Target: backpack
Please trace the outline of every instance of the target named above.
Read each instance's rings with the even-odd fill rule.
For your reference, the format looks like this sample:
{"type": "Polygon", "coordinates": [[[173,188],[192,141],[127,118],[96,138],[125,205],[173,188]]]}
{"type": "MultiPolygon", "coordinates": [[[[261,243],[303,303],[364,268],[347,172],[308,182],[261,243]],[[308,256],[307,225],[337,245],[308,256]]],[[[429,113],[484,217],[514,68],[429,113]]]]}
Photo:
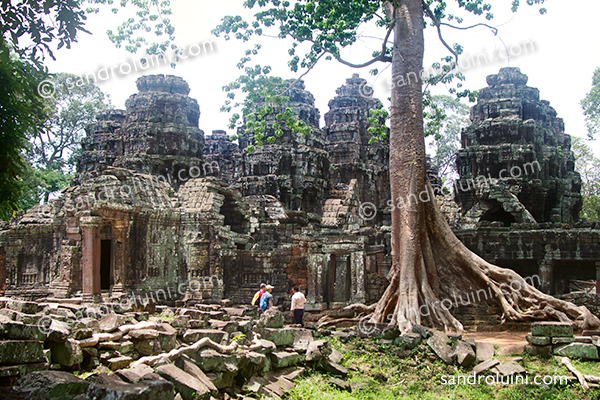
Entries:
{"type": "Polygon", "coordinates": [[[269,296],[266,296],[266,292],[260,299],[260,309],[264,311],[265,310],[268,308],[269,304],[268,305],[268,300],[269,296]]]}
{"type": "Polygon", "coordinates": [[[257,303],[261,297],[262,293],[260,289],[259,291],[257,291],[253,297],[252,302],[251,300],[251,304],[252,306],[256,306],[258,305],[257,303]]]}

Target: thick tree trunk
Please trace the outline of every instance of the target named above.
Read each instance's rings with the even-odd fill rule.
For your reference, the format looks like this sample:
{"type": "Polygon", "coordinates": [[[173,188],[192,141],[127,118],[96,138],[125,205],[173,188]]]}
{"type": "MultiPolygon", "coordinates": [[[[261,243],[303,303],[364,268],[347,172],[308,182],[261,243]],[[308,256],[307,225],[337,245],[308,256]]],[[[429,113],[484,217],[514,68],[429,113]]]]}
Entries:
{"type": "Polygon", "coordinates": [[[425,173],[426,156],[423,129],[421,72],[423,63],[424,42],[423,33],[423,12],[421,0],[399,0],[394,14],[395,34],[392,73],[393,84],[392,93],[390,147],[390,176],[392,203],[392,268],[388,277],[390,283],[372,315],[371,322],[396,325],[405,333],[414,323],[461,332],[463,327],[449,312],[455,306],[471,304],[475,301],[498,304],[503,308],[504,319],[520,321],[552,319],[565,321],[574,319],[581,327],[600,327],[600,321],[587,310],[544,294],[527,284],[524,279],[513,271],[491,265],[470,251],[456,238],[438,207],[431,187],[425,173]]]}

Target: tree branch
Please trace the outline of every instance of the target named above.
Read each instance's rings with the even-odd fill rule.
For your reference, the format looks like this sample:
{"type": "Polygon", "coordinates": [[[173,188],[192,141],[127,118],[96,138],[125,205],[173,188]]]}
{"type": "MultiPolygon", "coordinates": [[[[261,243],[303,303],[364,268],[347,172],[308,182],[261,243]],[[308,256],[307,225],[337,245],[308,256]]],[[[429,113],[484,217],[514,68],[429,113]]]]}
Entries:
{"type": "Polygon", "coordinates": [[[317,63],[326,53],[322,52],[307,70],[302,74],[292,83],[284,90],[275,96],[281,96],[287,92],[289,90],[299,81],[305,76],[315,67],[317,63]]]}

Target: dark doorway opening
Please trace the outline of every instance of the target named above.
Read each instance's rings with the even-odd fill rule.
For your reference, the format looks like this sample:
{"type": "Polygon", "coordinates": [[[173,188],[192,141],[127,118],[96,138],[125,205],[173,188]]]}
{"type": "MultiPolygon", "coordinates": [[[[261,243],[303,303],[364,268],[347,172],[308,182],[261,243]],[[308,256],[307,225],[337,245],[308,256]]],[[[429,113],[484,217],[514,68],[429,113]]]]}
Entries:
{"type": "Polygon", "coordinates": [[[101,240],[101,249],[100,266],[101,290],[110,290],[110,284],[112,253],[112,240],[101,240]]]}
{"type": "Polygon", "coordinates": [[[333,301],[334,295],[334,287],[336,272],[336,256],[332,254],[327,265],[327,270],[325,280],[325,286],[323,294],[323,300],[325,303],[329,303],[333,301]]]}

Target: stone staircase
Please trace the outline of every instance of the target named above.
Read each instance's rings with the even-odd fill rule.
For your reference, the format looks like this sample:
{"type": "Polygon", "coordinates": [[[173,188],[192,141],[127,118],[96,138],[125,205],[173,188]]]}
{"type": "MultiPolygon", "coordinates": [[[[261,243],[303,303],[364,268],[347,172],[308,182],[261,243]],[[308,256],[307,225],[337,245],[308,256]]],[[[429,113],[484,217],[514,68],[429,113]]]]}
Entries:
{"type": "Polygon", "coordinates": [[[531,322],[508,322],[502,323],[501,318],[502,313],[499,306],[491,306],[484,304],[473,304],[468,306],[462,306],[451,310],[452,314],[463,324],[465,332],[491,332],[514,331],[529,331],[531,322]]]}

